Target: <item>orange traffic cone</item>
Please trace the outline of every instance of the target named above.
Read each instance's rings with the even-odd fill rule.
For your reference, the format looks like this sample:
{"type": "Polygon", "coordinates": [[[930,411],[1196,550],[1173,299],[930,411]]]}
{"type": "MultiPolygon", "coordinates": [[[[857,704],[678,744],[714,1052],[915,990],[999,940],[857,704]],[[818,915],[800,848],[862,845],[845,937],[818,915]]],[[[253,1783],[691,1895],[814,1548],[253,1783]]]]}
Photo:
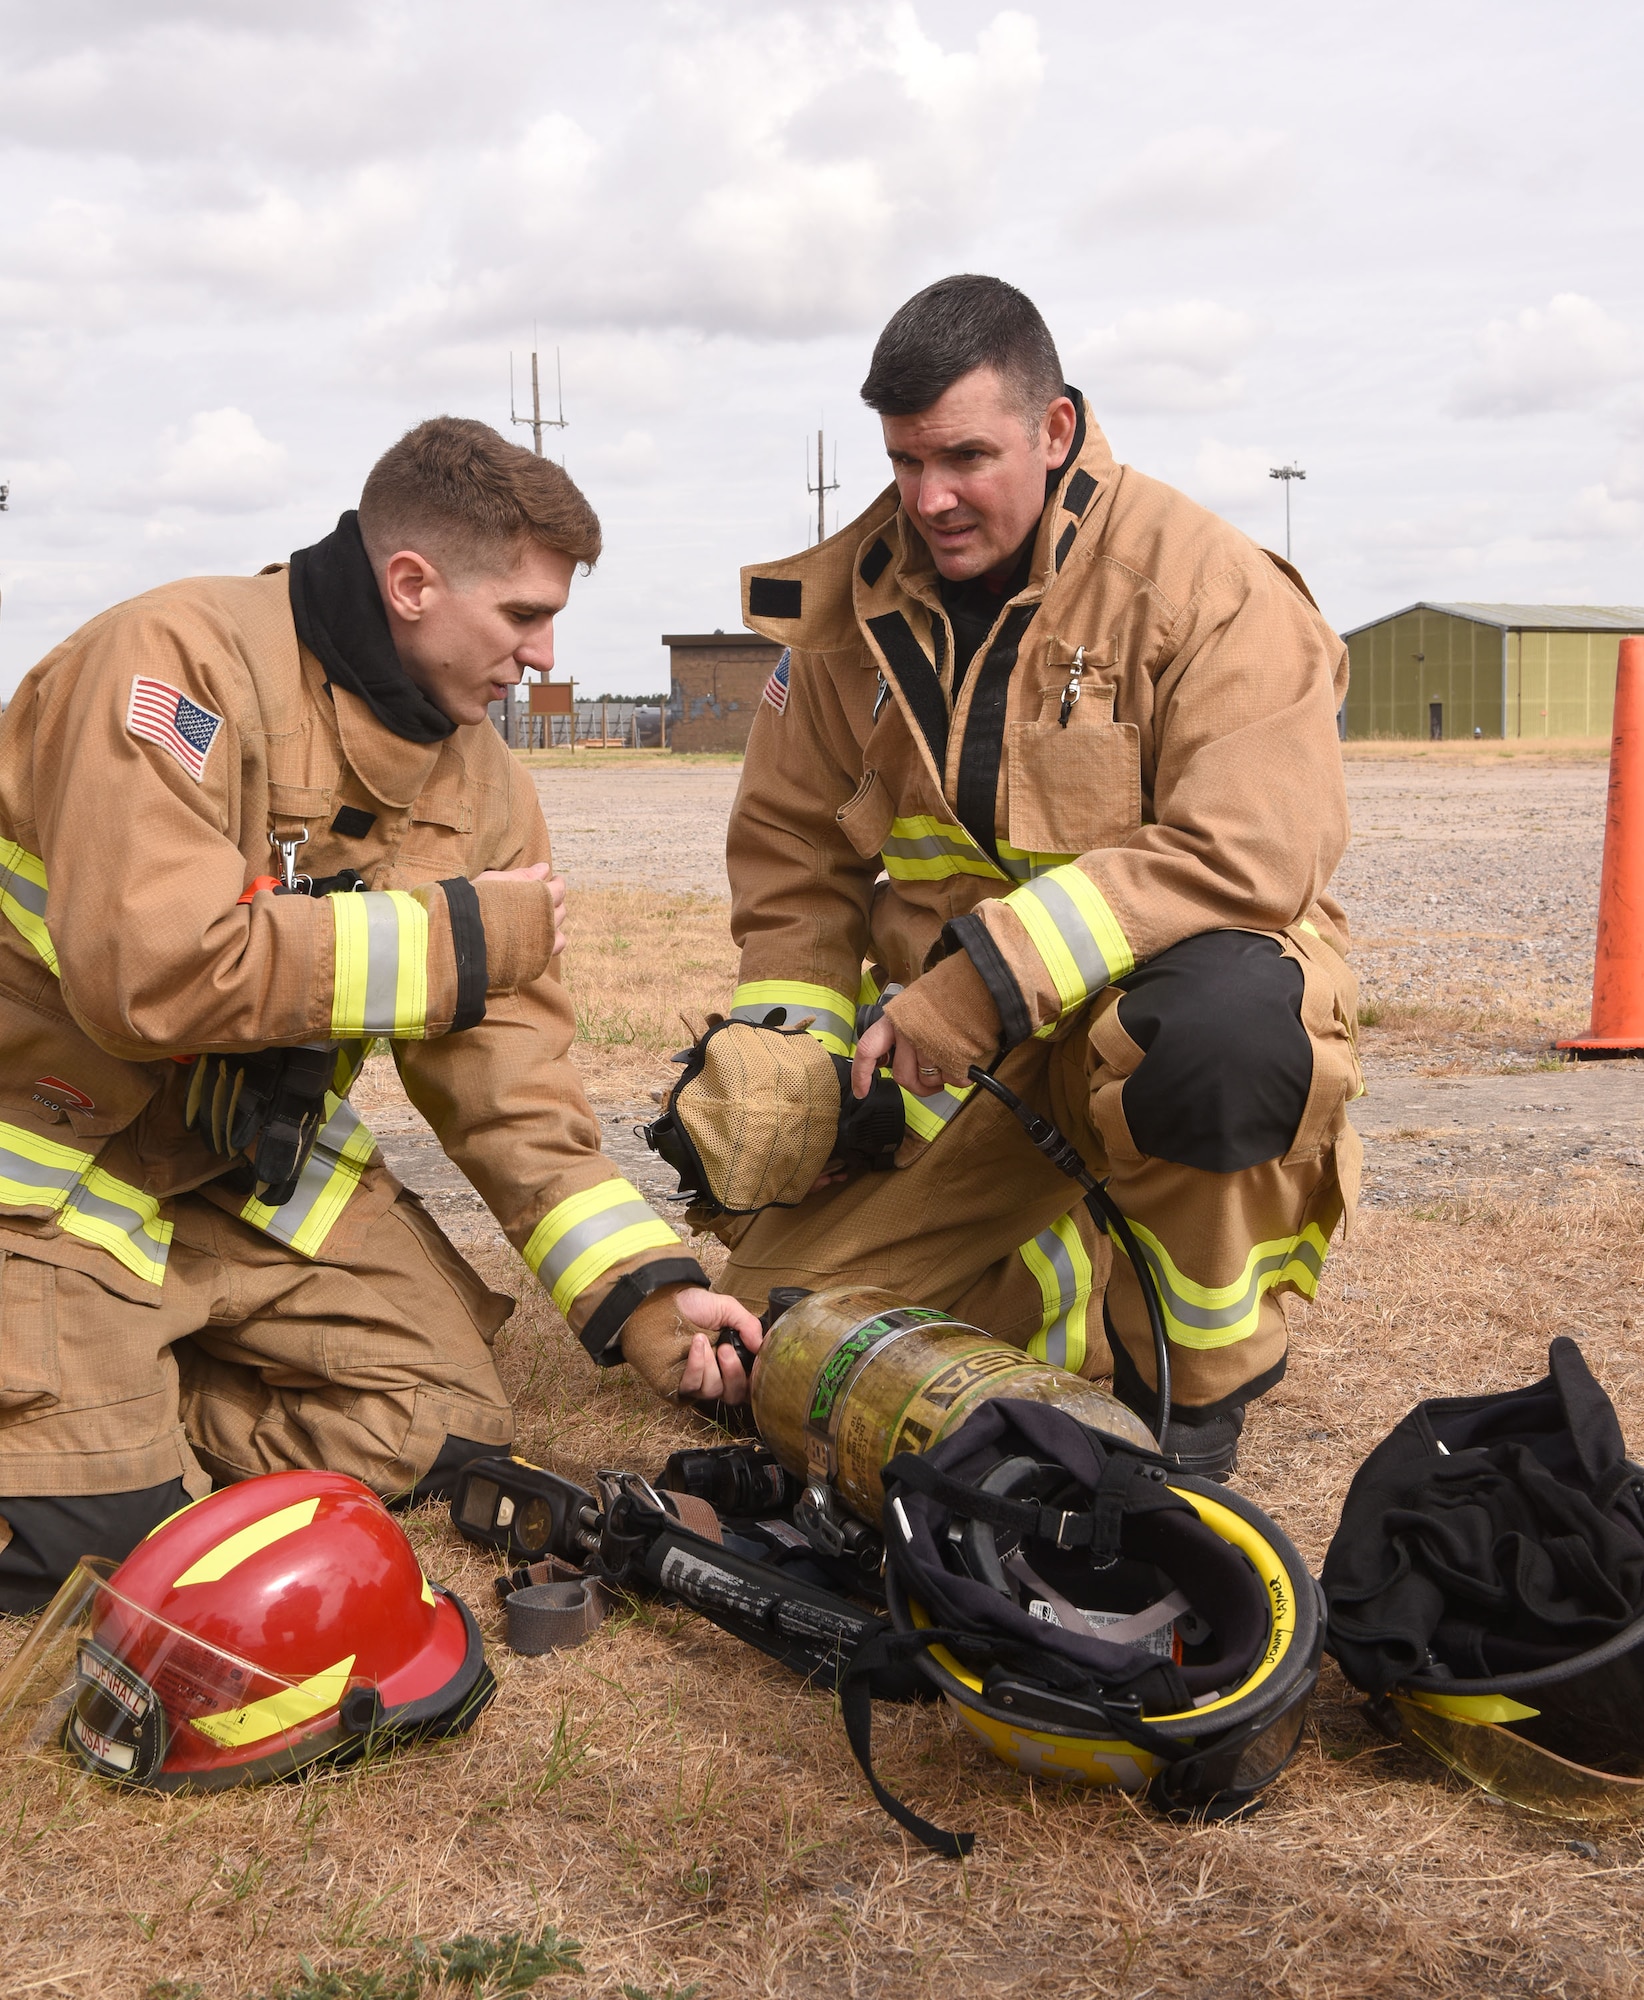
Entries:
{"type": "Polygon", "coordinates": [[[1644,637],[1625,637],[1619,643],[1605,837],[1601,877],[1591,1025],[1586,1035],[1555,1045],[1588,1059],[1644,1053],[1644,637]]]}

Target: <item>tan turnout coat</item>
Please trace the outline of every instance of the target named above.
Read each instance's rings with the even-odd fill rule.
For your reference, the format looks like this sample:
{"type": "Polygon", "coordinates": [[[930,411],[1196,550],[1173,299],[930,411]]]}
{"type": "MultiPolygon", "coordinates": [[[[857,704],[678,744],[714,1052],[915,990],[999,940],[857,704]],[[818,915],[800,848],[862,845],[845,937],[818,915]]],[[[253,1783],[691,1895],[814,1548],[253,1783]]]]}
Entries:
{"type": "Polygon", "coordinates": [[[479,884],[486,996],[484,1021],[450,1035],[459,987],[452,900],[436,884],[550,860],[549,838],[531,781],[487,723],[424,746],[400,739],[345,689],[328,690],[320,663],[297,641],[283,568],[248,579],[196,579],[157,590],[95,618],[43,661],[19,688],[0,727],[0,1248],[84,1272],[124,1298],[158,1305],[171,1233],[169,1199],[193,1188],[309,1259],[346,1264],[398,1191],[345,1095],[374,1038],[389,1042],[409,1095],[600,1359],[617,1359],[620,1322],[645,1287],[621,1284],[630,1272],[694,1271],[675,1234],[600,1155],[598,1128],[569,1060],[574,1011],[554,961],[551,893],[543,882],[479,884]],[[306,1042],[337,1044],[337,1100],[298,1191],[282,1209],[267,1209],[183,1121],[188,1055],[306,1042]],[[241,892],[279,867],[269,840],[307,834],[295,866],[312,878],[357,869],[367,893],[324,897],[241,892]]]}
{"type": "MultiPolygon", "coordinates": [[[[1347,654],[1290,566],[1178,492],[1115,461],[1084,408],[1072,458],[1044,509],[1025,588],[1006,601],[952,701],[952,640],[929,550],[889,489],[842,531],[809,552],[743,571],[745,622],[790,648],[785,706],[760,705],[727,844],[744,1017],[784,1004],[848,1048],[858,1002],[885,980],[909,988],[888,1007],[901,1029],[953,1075],[1065,1020],[1113,979],[1191,934],[1229,927],[1277,934],[1303,960],[1345,953],[1346,921],[1327,889],[1349,834],[1336,716],[1346,690],[1347,654]],[[959,821],[964,807],[993,825],[997,854],[986,853],[959,821]],[[864,960],[878,967],[877,980],[858,986],[864,960]]],[[[919,1139],[937,1136],[947,1093],[909,1109],[919,1139]]]]}

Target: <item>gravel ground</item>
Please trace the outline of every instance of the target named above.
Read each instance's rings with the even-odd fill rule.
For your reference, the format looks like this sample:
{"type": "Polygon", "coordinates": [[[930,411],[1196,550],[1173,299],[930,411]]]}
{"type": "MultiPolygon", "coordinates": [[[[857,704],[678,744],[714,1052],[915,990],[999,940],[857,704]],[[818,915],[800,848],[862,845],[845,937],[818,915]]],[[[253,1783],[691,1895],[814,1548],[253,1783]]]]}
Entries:
{"type": "MultiPolygon", "coordinates": [[[[1636,1173],[1644,1195],[1644,1062],[1606,1063],[1548,1070],[1551,1024],[1581,1026],[1590,991],[1607,772],[1602,764],[1457,766],[1391,758],[1349,762],[1346,770],[1355,837],[1335,883],[1352,923],[1362,998],[1385,1007],[1502,1012],[1507,1036],[1468,1050],[1416,1026],[1395,1038],[1365,1032],[1366,1095],[1352,1114],[1368,1145],[1363,1199],[1372,1206],[1489,1194],[1554,1199],[1600,1171],[1636,1173]]],[[[739,772],[717,767],[536,773],[560,864],[572,885],[630,885],[724,895],[723,838],[739,772]]],[[[613,1155],[648,1193],[661,1195],[672,1180],[632,1138],[631,1125],[648,1108],[625,1100],[599,1106],[613,1155]]],[[[444,1162],[430,1159],[421,1176],[461,1182],[444,1162]]],[[[405,1142],[385,1129],[386,1150],[405,1142]]],[[[452,1203],[475,1200],[452,1187],[452,1203]]]]}

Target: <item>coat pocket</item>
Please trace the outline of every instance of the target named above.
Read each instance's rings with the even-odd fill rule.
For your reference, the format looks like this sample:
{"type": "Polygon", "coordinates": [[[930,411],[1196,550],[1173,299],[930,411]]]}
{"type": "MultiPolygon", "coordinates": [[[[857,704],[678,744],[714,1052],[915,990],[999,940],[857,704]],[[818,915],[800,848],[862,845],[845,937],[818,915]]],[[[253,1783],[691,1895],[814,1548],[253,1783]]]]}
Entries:
{"type": "Polygon", "coordinates": [[[1008,837],[1012,846],[1027,853],[1075,855],[1124,843],[1141,825],[1140,742],[1138,727],[1113,721],[1113,687],[1087,685],[1064,729],[1053,712],[1048,719],[1012,723],[1007,730],[1008,837]]]}
{"type": "Polygon", "coordinates": [[[856,852],[864,858],[873,858],[880,854],[894,818],[894,805],[876,770],[868,769],[852,798],[836,814],[837,821],[856,852]]]}
{"type": "Polygon", "coordinates": [[[60,1379],[56,1326],[55,1272],[52,1266],[0,1250],[0,1413],[48,1407],[59,1401],[60,1379]]]}

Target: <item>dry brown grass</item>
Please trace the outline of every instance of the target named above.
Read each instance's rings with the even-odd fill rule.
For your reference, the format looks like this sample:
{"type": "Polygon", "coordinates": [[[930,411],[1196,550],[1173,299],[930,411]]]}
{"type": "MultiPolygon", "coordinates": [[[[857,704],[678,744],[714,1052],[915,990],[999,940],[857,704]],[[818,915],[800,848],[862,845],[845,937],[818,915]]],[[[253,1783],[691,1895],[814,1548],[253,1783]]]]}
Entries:
{"type": "MultiPolygon", "coordinates": [[[[1567,1845],[1581,1831],[1503,1809],[1372,1735],[1328,1666],[1302,1755],[1249,1824],[1175,1827],[1121,1798],[1036,1787],[987,1760],[938,1710],[879,1711],[885,1777],[936,1816],[979,1831],[977,1856],[959,1868],[912,1849],[872,1804],[853,1767],[833,1705],[687,1613],[643,1607],[608,1623],[582,1650],[533,1662],[493,1649],[503,1692],[472,1738],[358,1772],[208,1800],[126,1798],[42,1763],[5,1769],[0,1798],[8,1946],[0,1993],[51,1992],[139,2000],[158,1979],[198,1983],[205,2000],[260,1991],[297,1962],[366,1970],[411,1936],[558,1926],[583,1943],[586,1975],[547,1980],[542,1992],[614,1995],[625,1981],[656,1995],[699,1981],[703,1995],[1179,1996],[1634,1995],[1644,1988],[1644,1839],[1596,1834],[1596,1859],[1567,1845]]],[[[1251,1417],[1243,1485],[1319,1560],[1353,1467],[1411,1401],[1426,1391],[1507,1386],[1538,1373],[1552,1332],[1579,1332],[1635,1436],[1644,1428],[1644,1370],[1632,1328],[1644,1264],[1637,1204],[1608,1184],[1565,1206],[1377,1213],[1333,1263],[1321,1303],[1299,1316],[1292,1375],[1251,1417]]],[[[702,1427],[589,1364],[546,1302],[529,1292],[499,1344],[526,1451],[579,1474],[612,1459],[649,1467],[702,1427]]],[[[458,1543],[433,1507],[408,1524],[431,1573],[463,1591],[497,1637],[487,1561],[458,1543]]],[[[524,1292],[522,1268],[498,1251],[486,1275],[524,1292]]]]}
{"type": "Polygon", "coordinates": [[[1360,1047],[1367,1057],[1415,1065],[1428,1074],[1469,1073],[1563,1067],[1570,1060],[1552,1047],[1557,1039],[1581,1032],[1586,1024],[1585,1003],[1578,1009],[1567,1000],[1541,1006],[1514,993],[1502,1007],[1383,1000],[1370,989],[1360,1003],[1360,1047]]]}
{"type": "Polygon", "coordinates": [[[638,1055],[664,1055],[685,1040],[684,1016],[699,1021],[709,1010],[729,1007],[738,957],[728,935],[728,901],[683,893],[622,889],[578,889],[572,903],[565,975],[577,1009],[578,1054],[628,1051],[638,1055]]]}

